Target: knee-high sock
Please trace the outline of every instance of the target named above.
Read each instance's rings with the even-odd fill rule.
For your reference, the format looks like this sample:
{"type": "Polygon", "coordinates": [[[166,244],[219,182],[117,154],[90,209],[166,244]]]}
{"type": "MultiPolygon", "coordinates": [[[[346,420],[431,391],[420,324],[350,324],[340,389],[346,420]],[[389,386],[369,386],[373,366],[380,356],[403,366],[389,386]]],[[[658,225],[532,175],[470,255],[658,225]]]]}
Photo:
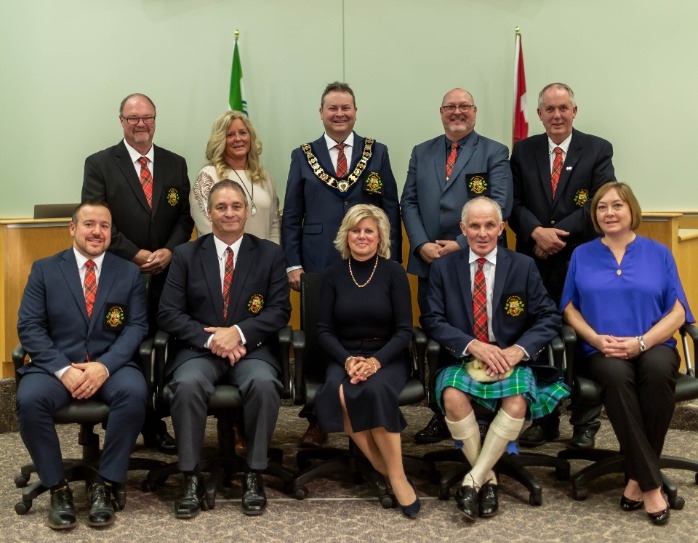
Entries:
{"type": "MultiPolygon", "coordinates": [[[[474,412],[472,412],[460,421],[451,421],[446,418],[445,420],[454,440],[462,442],[462,451],[469,463],[471,467],[475,465],[480,454],[481,448],[481,440],[479,428],[474,412]]],[[[488,474],[488,480],[493,479],[496,483],[496,478],[493,471],[488,474]]]]}
{"type": "Polygon", "coordinates": [[[490,476],[493,467],[505,451],[508,443],[513,440],[517,439],[524,422],[524,418],[518,419],[513,418],[506,413],[503,409],[500,409],[490,426],[477,461],[471,470],[464,479],[464,484],[472,484],[475,488],[479,488],[483,484],[489,482],[497,483],[492,481],[490,476]]]}

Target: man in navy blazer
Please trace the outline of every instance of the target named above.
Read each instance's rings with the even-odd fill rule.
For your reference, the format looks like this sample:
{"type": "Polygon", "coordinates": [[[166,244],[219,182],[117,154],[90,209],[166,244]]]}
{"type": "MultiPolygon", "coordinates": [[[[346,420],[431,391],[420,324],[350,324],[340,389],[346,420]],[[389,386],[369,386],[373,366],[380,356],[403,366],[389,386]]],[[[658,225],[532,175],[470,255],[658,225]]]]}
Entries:
{"type": "MultiPolygon", "coordinates": [[[[506,221],[511,210],[512,180],[506,146],[475,133],[477,109],[472,94],[459,88],[449,91],[443,98],[440,113],[445,134],[415,146],[411,155],[406,182],[401,197],[402,215],[410,245],[407,271],[418,276],[418,301],[421,315],[426,312],[429,270],[432,262],[439,257],[466,247],[466,239],[459,229],[460,216],[463,205],[469,200],[478,196],[490,196],[500,205],[506,221]],[[447,165],[452,157],[453,161],[452,169],[447,165]]],[[[415,434],[417,443],[435,443],[449,436],[438,406],[432,402],[430,406],[435,414],[425,428],[415,434]]]]}
{"type": "MultiPolygon", "coordinates": [[[[346,212],[355,204],[373,204],[386,211],[390,224],[391,258],[401,263],[402,258],[402,233],[396,182],[391,167],[387,147],[373,139],[361,137],[353,131],[357,112],[353,89],[346,83],[334,82],[327,85],[321,97],[320,117],[326,131],[318,140],[301,146],[292,152],[284,204],[281,231],[281,244],[285,252],[289,282],[294,290],[300,291],[300,277],[303,272],[321,272],[342,259],[334,245],[334,240],[346,212]]],[[[299,415],[308,418],[310,423],[299,443],[304,447],[320,447],[326,438],[316,421],[311,409],[305,406],[299,415]]],[[[317,368],[318,376],[324,378],[325,368],[317,368]]]]}
{"type": "MultiPolygon", "coordinates": [[[[433,261],[429,278],[428,310],[422,321],[426,333],[441,345],[439,364],[436,373],[437,386],[435,394],[443,407],[449,429],[454,439],[461,442],[463,452],[472,467],[456,496],[457,505],[468,521],[495,515],[498,509],[497,484],[492,468],[504,452],[509,441],[516,440],[523,424],[528,405],[525,397],[532,387],[537,390],[538,384],[530,384],[531,377],[527,365],[535,372],[536,360],[543,349],[560,331],[561,317],[546,290],[531,258],[498,246],[497,241],[504,228],[501,211],[495,201],[485,196],[468,201],[463,208],[461,227],[470,247],[450,254],[433,261]],[[486,339],[475,333],[474,303],[475,272],[482,265],[486,287],[486,339]],[[494,401],[501,399],[501,406],[489,427],[484,443],[480,447],[480,432],[472,407],[473,396],[494,401]],[[501,381],[484,385],[466,376],[461,363],[468,356],[483,362],[486,375],[501,381]],[[509,370],[514,372],[512,376],[505,375],[509,370]]],[[[564,397],[567,393],[555,388],[564,397]]]]}
{"type": "Polygon", "coordinates": [[[21,436],[36,467],[43,485],[50,488],[51,498],[48,525],[55,529],[73,528],[76,524],[75,509],[71,492],[62,467],[60,446],[53,421],[53,412],[73,400],[99,399],[111,405],[97,481],[88,486],[90,509],[87,524],[98,527],[113,524],[115,516],[111,501],[111,484],[125,482],[129,458],[145,414],[147,391],[145,380],[134,356],[148,329],[143,283],[137,266],[107,252],[111,238],[111,217],[108,207],[102,202],[86,201],[77,208],[70,224],[73,248],[34,262],[19,309],[18,334],[22,345],[30,357],[30,362],[19,371],[22,375],[17,392],[17,413],[21,436]],[[89,314],[83,287],[88,266],[95,268],[97,291],[89,314]]]}
{"type": "MultiPolygon", "coordinates": [[[[612,145],[604,139],[583,133],[573,128],[577,107],[572,89],[564,83],[552,83],[542,88],[538,98],[538,115],[545,128],[545,133],[530,137],[515,143],[511,158],[514,186],[514,202],[509,224],[516,235],[516,250],[534,258],[545,285],[554,301],[559,304],[571,255],[575,247],[596,237],[591,221],[590,210],[591,201],[597,189],[606,182],[615,180],[612,145]],[[552,191],[551,176],[556,148],[561,148],[563,164],[554,196],[552,191]]],[[[593,448],[594,437],[600,425],[598,418],[601,408],[583,409],[573,406],[571,421],[575,430],[569,446],[580,448],[593,448]]],[[[541,419],[525,431],[519,443],[527,447],[540,445],[559,436],[559,414],[554,414],[546,420],[541,419]]]]}
{"type": "Polygon", "coordinates": [[[276,354],[276,333],[288,323],[291,309],[283,252],[277,244],[243,232],[249,209],[247,198],[240,184],[225,179],[212,187],[208,200],[208,210],[213,232],[179,247],[175,251],[160,305],[158,320],[160,328],[176,337],[176,343],[165,369],[173,393],[170,408],[177,444],[179,469],[184,473],[183,491],[175,506],[176,518],[190,518],[199,513],[204,490],[199,467],[205,433],[208,399],[217,383],[225,381],[238,386],[242,395],[245,436],[248,446],[247,462],[248,468],[243,480],[242,510],[247,516],[264,513],[266,502],[261,473],[267,466],[268,447],[278,416],[281,389],[279,361],[276,354]],[[230,280],[226,281],[227,248],[232,250],[230,280]],[[230,291],[225,298],[226,283],[230,291]]]}
{"type": "MultiPolygon", "coordinates": [[[[153,144],[156,122],[156,109],[152,100],[145,95],[137,93],[127,96],[121,103],[118,114],[125,138],[116,145],[93,154],[85,159],[82,200],[97,199],[107,202],[111,209],[113,221],[111,252],[140,266],[142,272],[151,275],[148,297],[148,308],[151,333],[155,332],[155,322],[159,300],[166,278],[168,267],[174,248],[191,238],[193,223],[189,206],[190,186],[185,158],[153,144]],[[138,161],[144,156],[147,161],[146,167],[152,178],[152,196],[150,205],[140,179],[143,167],[138,161]]],[[[143,433],[147,447],[158,446],[162,452],[175,454],[174,440],[167,434],[164,424],[149,411],[143,433]]]]}

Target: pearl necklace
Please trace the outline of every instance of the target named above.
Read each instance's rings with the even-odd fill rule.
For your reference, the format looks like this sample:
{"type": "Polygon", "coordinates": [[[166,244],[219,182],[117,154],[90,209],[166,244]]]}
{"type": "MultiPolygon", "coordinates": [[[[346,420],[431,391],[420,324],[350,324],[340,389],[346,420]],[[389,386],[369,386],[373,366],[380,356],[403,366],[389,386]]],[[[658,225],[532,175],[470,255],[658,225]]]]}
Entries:
{"type": "Polygon", "coordinates": [[[365,283],[361,284],[358,283],[353,273],[351,265],[351,256],[349,257],[348,262],[349,271],[351,278],[355,285],[359,288],[363,288],[369,284],[373,277],[376,271],[378,263],[379,257],[377,253],[376,255],[375,262],[371,273],[369,277],[365,283]]]}

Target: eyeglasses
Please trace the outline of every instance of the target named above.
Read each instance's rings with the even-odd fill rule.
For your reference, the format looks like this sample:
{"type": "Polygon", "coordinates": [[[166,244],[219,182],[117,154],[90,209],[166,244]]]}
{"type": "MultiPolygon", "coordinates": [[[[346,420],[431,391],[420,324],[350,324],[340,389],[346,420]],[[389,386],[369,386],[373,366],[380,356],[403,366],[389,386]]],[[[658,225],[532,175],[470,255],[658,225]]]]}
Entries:
{"type": "Polygon", "coordinates": [[[452,113],[458,110],[460,110],[467,113],[472,110],[475,106],[471,104],[463,104],[459,105],[446,105],[442,106],[442,110],[448,113],[452,113]]]}
{"type": "Polygon", "coordinates": [[[121,116],[121,119],[126,121],[130,125],[134,125],[132,126],[138,125],[141,120],[144,124],[149,125],[154,124],[155,120],[155,116],[137,117],[125,117],[121,116]]]}

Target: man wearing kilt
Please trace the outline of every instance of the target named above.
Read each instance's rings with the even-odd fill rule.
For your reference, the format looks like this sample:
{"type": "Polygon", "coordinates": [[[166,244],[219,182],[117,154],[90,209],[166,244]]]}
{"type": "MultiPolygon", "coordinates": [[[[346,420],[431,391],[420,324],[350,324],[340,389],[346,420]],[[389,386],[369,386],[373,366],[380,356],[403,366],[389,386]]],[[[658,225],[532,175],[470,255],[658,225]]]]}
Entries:
{"type": "Polygon", "coordinates": [[[543,284],[534,262],[531,258],[497,246],[497,241],[504,228],[501,207],[487,196],[467,201],[462,210],[460,227],[470,247],[433,261],[429,279],[428,311],[423,320],[426,333],[441,344],[440,359],[436,374],[436,396],[451,434],[472,468],[466,475],[456,495],[457,506],[468,521],[496,515],[498,508],[497,481],[492,468],[504,452],[509,442],[517,439],[527,412],[535,419],[550,413],[569,392],[559,375],[550,376],[550,366],[537,365],[536,360],[550,340],[560,332],[561,318],[543,284]],[[491,411],[499,409],[482,444],[471,400],[491,411]]]}

